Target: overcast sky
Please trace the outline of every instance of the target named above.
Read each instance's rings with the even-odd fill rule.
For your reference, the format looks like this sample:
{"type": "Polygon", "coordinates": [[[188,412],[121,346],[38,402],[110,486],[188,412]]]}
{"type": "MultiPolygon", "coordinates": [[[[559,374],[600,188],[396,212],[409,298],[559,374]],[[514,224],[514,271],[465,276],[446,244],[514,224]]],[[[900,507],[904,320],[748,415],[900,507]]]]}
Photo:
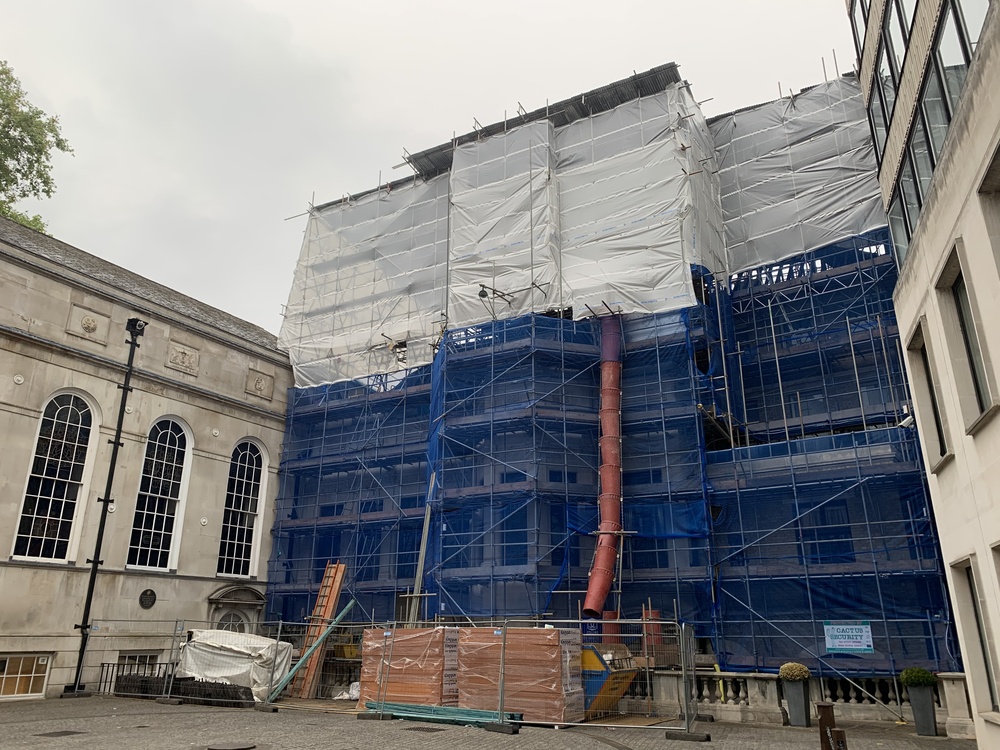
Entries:
{"type": "Polygon", "coordinates": [[[514,113],[520,101],[528,111],[670,61],[676,62],[708,116],[777,98],[779,82],[785,92],[814,84],[834,75],[834,50],[842,73],[853,69],[855,56],[844,0],[674,0],[447,2],[443,0],[155,0],[0,0],[0,59],[7,59],[34,104],[57,116],[76,154],[54,157],[57,192],[51,200],[20,203],[20,209],[42,214],[53,236],[277,333],[300,246],[306,206],[367,189],[410,173],[398,168],[403,150],[420,151],[472,130],[473,118],[486,125],[514,113]]]}

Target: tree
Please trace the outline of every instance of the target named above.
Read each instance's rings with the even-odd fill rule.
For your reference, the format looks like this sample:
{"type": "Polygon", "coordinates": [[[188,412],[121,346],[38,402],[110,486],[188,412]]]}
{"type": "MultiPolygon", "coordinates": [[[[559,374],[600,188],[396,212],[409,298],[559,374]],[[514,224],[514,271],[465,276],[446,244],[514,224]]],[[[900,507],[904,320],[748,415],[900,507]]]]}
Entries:
{"type": "Polygon", "coordinates": [[[58,117],[49,115],[28,101],[26,93],[6,61],[0,60],[0,214],[38,231],[44,231],[45,225],[40,215],[30,216],[14,208],[13,204],[22,199],[30,197],[51,197],[56,188],[51,172],[51,157],[54,149],[72,154],[70,144],[62,137],[58,117]]]}

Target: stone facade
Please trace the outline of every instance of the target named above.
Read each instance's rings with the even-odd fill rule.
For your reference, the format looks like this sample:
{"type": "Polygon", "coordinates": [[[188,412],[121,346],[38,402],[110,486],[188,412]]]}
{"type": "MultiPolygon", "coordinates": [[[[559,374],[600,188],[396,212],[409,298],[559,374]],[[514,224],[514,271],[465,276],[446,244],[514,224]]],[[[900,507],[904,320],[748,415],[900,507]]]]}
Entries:
{"type": "Polygon", "coordinates": [[[93,684],[101,662],[166,659],[175,629],[222,622],[248,630],[261,612],[287,391],[292,381],[287,355],[277,349],[274,335],[53,239],[0,219],[0,517],[0,698],[61,693],[75,672],[84,602],[106,480],[128,352],[126,321],[135,317],[147,322],[135,358],[135,372],[124,416],[122,438],[92,612],[96,624],[82,680],[93,684]],[[89,414],[90,432],[78,440],[75,470],[65,451],[61,461],[52,446],[68,440],[61,419],[72,412],[89,414]],[[151,434],[180,441],[184,450],[152,450],[151,434]],[[225,565],[219,562],[222,535],[241,544],[227,547],[225,565]],[[163,458],[173,456],[173,474],[163,468],[163,458]],[[258,483],[234,481],[238,474],[258,483]]]}
{"type": "MultiPolygon", "coordinates": [[[[972,718],[948,716],[948,732],[970,737],[973,726],[981,748],[1000,747],[1000,546],[1000,422],[995,418],[1000,406],[1000,133],[1000,15],[995,0],[987,17],[958,102],[956,106],[901,267],[894,301],[913,393],[915,417],[919,429],[964,664],[972,718]],[[981,353],[981,366],[975,366],[977,348],[981,353]]],[[[912,41],[904,73],[896,106],[904,115],[894,115],[880,176],[887,205],[896,189],[898,164],[923,82],[923,65],[935,36],[924,28],[936,29],[941,1],[918,3],[912,41]]]]}

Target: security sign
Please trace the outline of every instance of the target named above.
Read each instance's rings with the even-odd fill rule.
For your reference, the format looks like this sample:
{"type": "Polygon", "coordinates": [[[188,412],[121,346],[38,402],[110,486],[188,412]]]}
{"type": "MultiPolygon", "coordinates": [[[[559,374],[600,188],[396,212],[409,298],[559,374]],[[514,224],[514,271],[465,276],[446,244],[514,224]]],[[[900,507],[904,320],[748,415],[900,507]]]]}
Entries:
{"type": "Polygon", "coordinates": [[[824,621],[826,648],[827,653],[874,653],[871,625],[869,621],[824,621]]]}

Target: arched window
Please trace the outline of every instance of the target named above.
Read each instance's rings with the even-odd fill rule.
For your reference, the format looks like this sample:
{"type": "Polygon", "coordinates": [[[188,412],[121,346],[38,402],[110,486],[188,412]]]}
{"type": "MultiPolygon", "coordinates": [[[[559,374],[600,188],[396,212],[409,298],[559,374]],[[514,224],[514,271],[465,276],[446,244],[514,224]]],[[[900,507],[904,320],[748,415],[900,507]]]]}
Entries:
{"type": "Polygon", "coordinates": [[[244,441],[235,446],[231,459],[217,570],[218,574],[244,576],[250,575],[255,525],[261,488],[263,460],[261,450],[250,441],[244,441]]]}
{"type": "Polygon", "coordinates": [[[66,560],[72,528],[81,491],[92,425],[92,411],[83,399],[73,394],[61,394],[51,399],[45,407],[15,539],[13,555],[54,560],[66,560]]]}
{"type": "Polygon", "coordinates": [[[129,565],[154,568],[168,568],[175,525],[177,505],[180,499],[187,439],[180,425],[170,419],[162,419],[153,425],[148,436],[140,485],[133,522],[127,561],[129,565]]]}

